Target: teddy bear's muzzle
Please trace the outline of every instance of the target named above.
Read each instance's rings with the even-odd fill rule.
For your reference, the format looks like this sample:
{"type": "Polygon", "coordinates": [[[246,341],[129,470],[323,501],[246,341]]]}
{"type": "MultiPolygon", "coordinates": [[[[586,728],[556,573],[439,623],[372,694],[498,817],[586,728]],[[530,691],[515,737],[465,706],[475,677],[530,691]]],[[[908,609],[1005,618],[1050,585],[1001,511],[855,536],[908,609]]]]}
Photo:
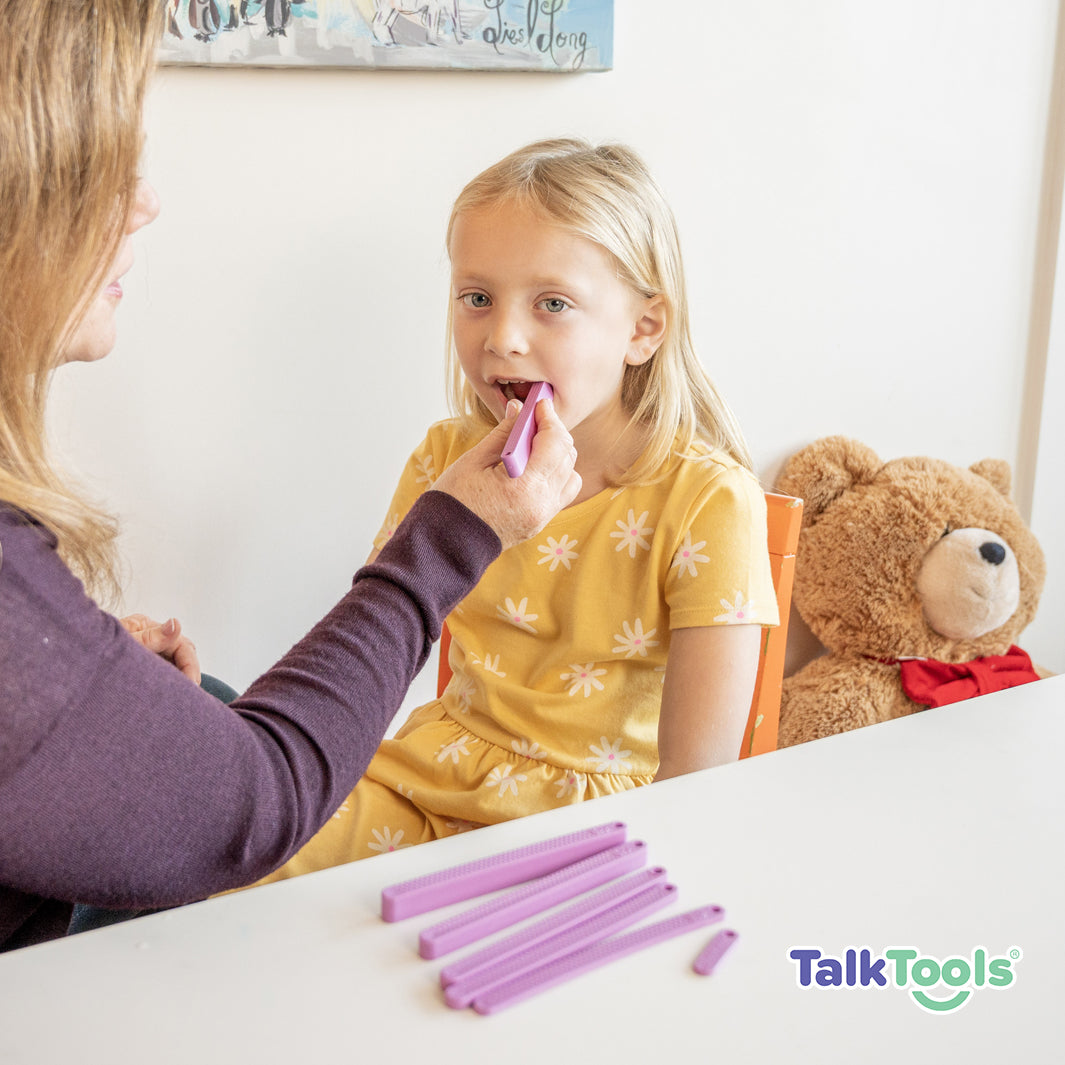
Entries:
{"type": "Polygon", "coordinates": [[[926,554],[917,578],[916,586],[926,622],[938,634],[954,640],[975,639],[1003,625],[1017,609],[1020,597],[1020,581],[1016,557],[1006,542],[996,534],[985,529],[967,528],[953,531],[942,537],[926,554]]]}

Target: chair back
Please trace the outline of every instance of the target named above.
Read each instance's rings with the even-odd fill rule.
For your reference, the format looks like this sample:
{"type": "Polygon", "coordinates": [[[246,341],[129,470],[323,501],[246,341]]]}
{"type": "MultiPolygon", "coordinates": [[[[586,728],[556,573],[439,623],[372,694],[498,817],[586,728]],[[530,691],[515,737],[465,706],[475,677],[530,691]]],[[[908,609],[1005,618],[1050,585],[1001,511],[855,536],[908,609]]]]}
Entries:
{"type": "MultiPolygon", "coordinates": [[[[740,754],[741,759],[776,749],[788,625],[796,555],[802,514],[802,500],[793,497],[767,492],[768,544],[773,584],[775,589],[780,621],[778,627],[764,627],[755,688],[740,754]]],[[[442,695],[452,676],[449,660],[451,636],[446,623],[442,629],[438,667],[438,697],[442,695]]]]}
{"type": "Polygon", "coordinates": [[[764,627],[755,689],[740,754],[744,758],[776,749],[788,627],[796,556],[802,517],[802,499],[774,493],[766,493],[768,528],[768,545],[772,578],[776,595],[780,622],[777,627],[764,627]]]}

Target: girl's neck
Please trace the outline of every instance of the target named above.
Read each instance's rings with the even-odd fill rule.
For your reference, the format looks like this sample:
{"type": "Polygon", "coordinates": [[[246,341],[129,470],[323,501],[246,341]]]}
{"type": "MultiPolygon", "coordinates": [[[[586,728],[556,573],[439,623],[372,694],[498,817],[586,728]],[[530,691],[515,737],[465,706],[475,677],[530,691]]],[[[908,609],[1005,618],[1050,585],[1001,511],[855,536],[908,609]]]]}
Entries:
{"type": "Polygon", "coordinates": [[[645,428],[627,425],[627,415],[610,425],[582,423],[571,431],[578,454],[575,467],[582,480],[581,490],[570,506],[579,504],[618,482],[621,476],[638,458],[647,444],[648,434],[645,428]]]}

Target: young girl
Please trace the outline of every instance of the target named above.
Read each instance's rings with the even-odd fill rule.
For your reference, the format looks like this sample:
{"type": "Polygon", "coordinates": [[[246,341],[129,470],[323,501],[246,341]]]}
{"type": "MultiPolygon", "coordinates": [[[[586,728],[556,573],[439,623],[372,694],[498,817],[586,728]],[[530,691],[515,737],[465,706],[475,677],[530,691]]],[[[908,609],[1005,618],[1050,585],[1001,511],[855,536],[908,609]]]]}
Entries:
{"type": "Polygon", "coordinates": [[[736,423],[693,353],[680,252],[672,214],[640,159],[626,147],[554,139],[520,149],[474,179],[455,202],[446,236],[452,270],[449,361],[456,418],[434,425],[406,467],[376,547],[383,545],[419,495],[539,380],[552,384],[554,407],[576,442],[582,491],[536,538],[504,552],[450,617],[452,679],[441,698],[416,710],[394,739],[383,742],[363,779],[329,824],[270,880],[294,875],[734,760],[738,755],[754,685],[761,626],[778,623],[768,559],[765,502],[736,423]]]}

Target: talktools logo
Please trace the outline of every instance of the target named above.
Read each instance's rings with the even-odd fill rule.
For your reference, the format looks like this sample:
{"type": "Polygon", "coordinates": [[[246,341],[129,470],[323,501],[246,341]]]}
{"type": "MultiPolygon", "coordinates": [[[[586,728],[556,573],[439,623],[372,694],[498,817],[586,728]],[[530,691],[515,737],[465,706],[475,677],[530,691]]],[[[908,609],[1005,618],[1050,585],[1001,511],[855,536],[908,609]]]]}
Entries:
{"type": "Polygon", "coordinates": [[[797,985],[804,989],[832,990],[842,988],[895,988],[908,992],[916,1004],[927,1012],[939,1014],[955,1012],[967,1003],[977,990],[1009,988],[1016,979],[1015,968],[1022,955],[1021,950],[1014,946],[1003,956],[991,956],[984,947],[974,947],[967,957],[953,956],[942,960],[923,954],[914,947],[890,947],[877,954],[868,948],[848,948],[839,956],[828,955],[817,947],[793,947],[788,952],[788,958],[795,963],[797,985]]]}

